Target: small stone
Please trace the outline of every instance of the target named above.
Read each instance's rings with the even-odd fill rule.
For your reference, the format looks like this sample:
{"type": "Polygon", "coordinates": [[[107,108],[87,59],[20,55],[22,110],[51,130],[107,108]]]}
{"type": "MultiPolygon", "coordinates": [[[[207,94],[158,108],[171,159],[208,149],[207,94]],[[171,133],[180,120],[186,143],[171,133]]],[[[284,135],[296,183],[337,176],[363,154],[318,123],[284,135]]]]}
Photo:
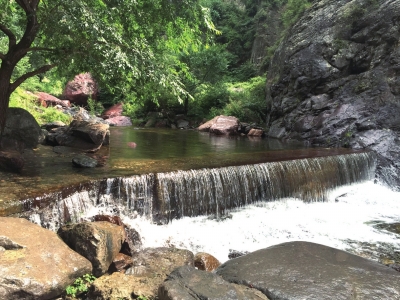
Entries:
{"type": "Polygon", "coordinates": [[[221,263],[213,256],[209,254],[204,252],[200,252],[195,255],[194,260],[194,264],[197,269],[206,271],[210,272],[213,271],[220,266],[221,263]]]}
{"type": "Polygon", "coordinates": [[[72,159],[73,166],[83,168],[92,168],[96,167],[98,163],[97,160],[94,159],[87,156],[82,155],[72,159]]]}

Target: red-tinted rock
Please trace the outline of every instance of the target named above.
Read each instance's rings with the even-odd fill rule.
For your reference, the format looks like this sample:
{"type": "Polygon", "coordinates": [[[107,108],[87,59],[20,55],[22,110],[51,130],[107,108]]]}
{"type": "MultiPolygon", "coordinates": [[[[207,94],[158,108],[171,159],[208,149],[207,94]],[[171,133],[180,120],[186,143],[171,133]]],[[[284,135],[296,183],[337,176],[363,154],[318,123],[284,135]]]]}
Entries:
{"type": "Polygon", "coordinates": [[[35,93],[38,98],[38,101],[41,105],[45,107],[52,106],[60,105],[63,107],[69,107],[71,106],[70,101],[66,100],[61,100],[56,97],[46,93],[42,92],[35,93]]]}
{"type": "Polygon", "coordinates": [[[239,122],[237,118],[236,117],[228,116],[219,116],[216,121],[210,128],[210,133],[213,133],[219,135],[233,135],[237,134],[237,131],[239,126],[239,122]]]}
{"type": "Polygon", "coordinates": [[[113,117],[106,120],[106,122],[112,126],[132,126],[132,122],[130,118],[125,116],[115,116],[117,117],[113,117]]]}
{"type": "Polygon", "coordinates": [[[253,128],[249,131],[248,136],[261,137],[264,135],[264,131],[260,129],[255,129],[253,128]]]}
{"type": "Polygon", "coordinates": [[[228,116],[221,115],[216,117],[209,121],[199,126],[198,129],[200,131],[207,131],[214,134],[219,135],[234,135],[238,134],[239,122],[237,118],[236,117],[228,116]]]}
{"type": "Polygon", "coordinates": [[[104,111],[101,116],[103,119],[107,119],[117,117],[122,115],[123,108],[123,104],[121,103],[117,103],[104,111]]]}
{"type": "Polygon", "coordinates": [[[80,74],[75,76],[74,80],[68,82],[65,88],[64,93],[64,97],[74,104],[79,105],[87,105],[87,101],[90,96],[94,101],[97,97],[98,91],[98,86],[96,82],[93,78],[90,73],[80,74]]]}
{"type": "Polygon", "coordinates": [[[104,221],[121,226],[123,225],[123,222],[122,222],[120,217],[119,216],[101,215],[97,215],[93,217],[93,220],[96,222],[100,221],[104,221]]]}
{"type": "Polygon", "coordinates": [[[109,273],[118,272],[126,273],[124,271],[133,265],[133,261],[132,256],[127,255],[122,253],[118,253],[111,264],[109,269],[109,273]]]}
{"type": "Polygon", "coordinates": [[[210,272],[213,271],[220,266],[221,263],[213,256],[207,253],[202,252],[195,254],[194,260],[194,264],[197,269],[206,271],[210,272]]]}
{"type": "Polygon", "coordinates": [[[216,121],[218,117],[219,116],[215,117],[211,120],[207,121],[201,125],[196,129],[200,130],[198,131],[209,132],[210,128],[216,121]]]}

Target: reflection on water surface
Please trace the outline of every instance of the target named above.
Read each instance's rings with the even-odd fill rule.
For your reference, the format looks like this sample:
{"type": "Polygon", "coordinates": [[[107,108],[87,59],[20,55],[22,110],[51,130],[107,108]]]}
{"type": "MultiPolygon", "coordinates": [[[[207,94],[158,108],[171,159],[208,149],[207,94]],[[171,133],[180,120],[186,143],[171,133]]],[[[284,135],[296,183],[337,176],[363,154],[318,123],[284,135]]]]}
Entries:
{"type": "Polygon", "coordinates": [[[99,152],[90,155],[101,161],[104,166],[93,169],[79,169],[72,167],[71,159],[80,152],[66,151],[58,148],[56,154],[50,146],[40,146],[34,150],[27,150],[25,154],[26,164],[22,174],[15,174],[0,172],[0,215],[4,215],[5,208],[15,204],[16,200],[32,198],[56,191],[69,186],[75,186],[95,179],[142,174],[206,168],[212,168],[226,166],[252,164],[264,162],[342,154],[354,152],[348,149],[336,149],[306,148],[300,143],[283,143],[277,140],[245,137],[220,137],[189,130],[137,129],[128,127],[124,128],[111,128],[111,143],[110,147],[103,147],[99,152]],[[132,147],[133,143],[137,144],[132,147]]]}

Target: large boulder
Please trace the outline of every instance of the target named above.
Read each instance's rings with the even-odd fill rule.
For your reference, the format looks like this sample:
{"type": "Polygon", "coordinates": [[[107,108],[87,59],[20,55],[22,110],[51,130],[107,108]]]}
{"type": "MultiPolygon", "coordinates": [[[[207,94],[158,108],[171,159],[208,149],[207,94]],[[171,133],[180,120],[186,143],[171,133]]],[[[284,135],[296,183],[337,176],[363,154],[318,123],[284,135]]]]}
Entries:
{"type": "Polygon", "coordinates": [[[83,223],[65,225],[58,230],[58,234],[64,242],[74,250],[89,260],[93,266],[93,274],[97,277],[106,273],[114,259],[120,251],[125,238],[125,233],[123,227],[107,222],[97,222],[89,223],[85,222],[83,223]]]}
{"type": "Polygon", "coordinates": [[[24,219],[18,218],[0,218],[0,249],[4,249],[0,253],[0,299],[15,300],[27,299],[31,300],[40,299],[52,299],[62,293],[68,285],[72,284],[75,279],[87,273],[91,273],[92,267],[89,261],[77,253],[73,251],[64,243],[59,238],[54,232],[45,229],[24,219]]]}
{"type": "Polygon", "coordinates": [[[124,274],[117,272],[110,275],[103,276],[94,282],[88,294],[89,299],[103,299],[116,300],[125,298],[130,299],[132,295],[139,296],[143,296],[149,299],[156,299],[158,288],[171,272],[178,267],[188,265],[193,266],[193,253],[187,250],[172,248],[148,248],[136,254],[132,257],[133,261],[133,266],[127,270],[124,274]]]}
{"type": "Polygon", "coordinates": [[[36,148],[39,142],[40,137],[42,134],[41,129],[39,125],[33,116],[27,111],[21,108],[8,108],[6,115],[6,122],[4,130],[3,136],[7,138],[12,139],[24,144],[26,148],[36,148]]]}
{"type": "Polygon", "coordinates": [[[46,137],[46,143],[50,145],[57,146],[63,146],[86,150],[90,150],[94,148],[99,149],[103,145],[108,145],[110,137],[109,125],[93,121],[85,121],[78,117],[71,122],[69,126],[57,127],[51,129],[46,137]]]}
{"type": "Polygon", "coordinates": [[[367,259],[333,248],[309,242],[288,242],[257,251],[226,262],[217,269],[216,273],[221,276],[227,281],[251,286],[262,292],[272,300],[283,299],[289,300],[302,299],[364,299],[400,299],[400,273],[390,268],[367,259]]]}
{"type": "Polygon", "coordinates": [[[63,94],[65,99],[68,99],[72,104],[79,105],[83,106],[87,105],[87,101],[89,97],[96,101],[98,93],[98,86],[96,82],[93,78],[90,73],[84,73],[82,74],[76,75],[72,81],[68,82],[64,90],[63,94]]]}
{"type": "Polygon", "coordinates": [[[132,122],[130,118],[126,116],[115,116],[117,117],[113,117],[106,119],[106,123],[112,126],[132,126],[132,122]]]}
{"type": "Polygon", "coordinates": [[[378,155],[378,174],[384,181],[400,188],[400,144],[399,140],[400,126],[400,105],[400,53],[398,45],[400,38],[400,0],[322,0],[316,1],[293,26],[277,49],[272,60],[267,79],[267,105],[269,109],[269,137],[303,140],[314,146],[346,146],[358,149],[373,149],[378,155]]]}
{"type": "Polygon", "coordinates": [[[100,115],[103,119],[107,119],[121,116],[123,111],[123,103],[118,103],[110,107],[103,111],[104,112],[100,115]]]}
{"type": "Polygon", "coordinates": [[[188,300],[209,299],[240,300],[245,300],[249,299],[254,300],[268,300],[268,297],[261,293],[261,292],[246,286],[234,284],[225,281],[219,276],[213,273],[197,270],[191,266],[184,266],[175,270],[169,275],[167,279],[160,287],[158,293],[158,299],[163,300],[173,300],[177,299],[188,300]]]}
{"type": "Polygon", "coordinates": [[[237,118],[236,117],[219,115],[221,116],[219,116],[215,117],[211,120],[203,124],[198,127],[198,130],[201,131],[209,132],[218,135],[234,135],[238,134],[239,122],[237,118]]]}
{"type": "Polygon", "coordinates": [[[76,136],[84,140],[97,146],[102,145],[109,145],[109,139],[110,133],[108,124],[99,123],[84,121],[85,120],[74,119],[69,126],[69,130],[73,136],[76,136]]]}

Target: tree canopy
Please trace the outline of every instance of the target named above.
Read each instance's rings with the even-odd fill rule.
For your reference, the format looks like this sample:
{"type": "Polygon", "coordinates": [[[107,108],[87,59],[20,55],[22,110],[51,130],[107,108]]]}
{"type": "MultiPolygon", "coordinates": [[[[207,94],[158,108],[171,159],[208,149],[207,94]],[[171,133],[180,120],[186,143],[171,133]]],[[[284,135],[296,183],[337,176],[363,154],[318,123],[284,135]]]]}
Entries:
{"type": "Polygon", "coordinates": [[[69,76],[82,72],[91,72],[101,84],[112,92],[122,93],[134,90],[139,86],[157,86],[167,90],[178,98],[186,92],[172,63],[168,56],[172,52],[179,52],[199,44],[206,36],[207,31],[214,28],[205,8],[201,7],[198,0],[82,0],[71,1],[52,0],[0,0],[0,129],[3,130],[5,123],[5,112],[8,106],[10,94],[26,79],[46,71],[57,66],[57,72],[69,76]],[[27,68],[21,67],[26,59],[30,62],[27,68]]]}

